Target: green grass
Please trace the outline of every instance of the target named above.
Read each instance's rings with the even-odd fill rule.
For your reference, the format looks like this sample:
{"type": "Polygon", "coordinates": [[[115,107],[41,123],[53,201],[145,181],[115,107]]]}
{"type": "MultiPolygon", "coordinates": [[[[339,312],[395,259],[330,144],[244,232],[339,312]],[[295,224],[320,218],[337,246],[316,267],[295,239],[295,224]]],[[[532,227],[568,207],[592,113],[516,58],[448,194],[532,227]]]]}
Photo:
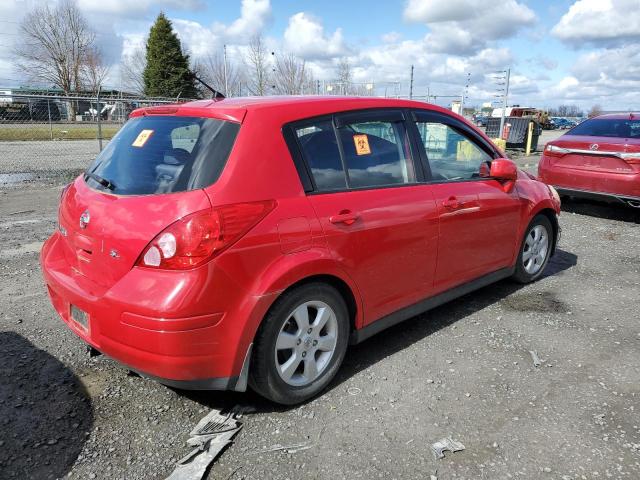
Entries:
{"type": "MultiPolygon", "coordinates": [[[[0,125],[0,141],[18,141],[41,140],[80,140],[91,140],[97,138],[97,127],[94,125],[81,126],[77,125],[54,125],[50,131],[48,126],[39,125],[29,126],[0,125]]],[[[102,139],[111,139],[119,129],[121,125],[102,125],[102,139]]]]}

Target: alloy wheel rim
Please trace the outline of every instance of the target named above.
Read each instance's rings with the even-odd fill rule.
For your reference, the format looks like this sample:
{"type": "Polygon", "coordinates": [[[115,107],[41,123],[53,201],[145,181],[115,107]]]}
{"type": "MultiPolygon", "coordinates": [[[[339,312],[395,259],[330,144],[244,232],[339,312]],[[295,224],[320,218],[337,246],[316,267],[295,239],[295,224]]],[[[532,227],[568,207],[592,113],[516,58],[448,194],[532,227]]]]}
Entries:
{"type": "Polygon", "coordinates": [[[274,352],[277,371],[281,379],[287,384],[298,387],[308,385],[321,376],[329,364],[335,352],[338,332],[338,323],[334,310],[327,304],[320,301],[310,301],[297,306],[289,315],[283,324],[278,334],[274,352]]]}
{"type": "Polygon", "coordinates": [[[538,273],[544,265],[546,260],[549,248],[549,238],[548,233],[545,227],[541,225],[536,225],[528,234],[525,240],[524,248],[522,258],[523,266],[526,272],[531,275],[538,273]]]}

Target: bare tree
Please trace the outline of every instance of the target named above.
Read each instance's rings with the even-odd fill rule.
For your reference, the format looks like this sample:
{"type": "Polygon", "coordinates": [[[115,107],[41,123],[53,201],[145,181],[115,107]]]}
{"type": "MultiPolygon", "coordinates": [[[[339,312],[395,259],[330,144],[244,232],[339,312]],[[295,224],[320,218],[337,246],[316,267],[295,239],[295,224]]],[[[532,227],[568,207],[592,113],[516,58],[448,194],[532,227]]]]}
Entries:
{"type": "Polygon", "coordinates": [[[97,47],[93,47],[88,50],[85,56],[82,67],[82,72],[83,84],[95,94],[103,84],[109,72],[109,66],[105,64],[102,54],[97,47]]]}
{"type": "Polygon", "coordinates": [[[598,104],[597,104],[593,106],[592,107],[589,112],[588,115],[589,118],[595,117],[601,115],[603,112],[602,107],[598,104]]]}
{"type": "Polygon", "coordinates": [[[225,71],[224,56],[220,53],[213,55],[209,55],[202,60],[194,65],[194,71],[207,83],[212,87],[223,94],[228,97],[238,96],[242,95],[243,85],[246,83],[244,70],[242,67],[228,61],[226,67],[226,83],[225,80],[225,71]],[[225,84],[227,85],[228,91],[225,91],[225,84]]]}
{"type": "Polygon", "coordinates": [[[564,117],[581,117],[583,112],[575,105],[569,105],[561,104],[557,108],[553,108],[549,110],[549,114],[553,116],[564,117]]]}
{"type": "Polygon", "coordinates": [[[120,73],[123,86],[132,93],[140,95],[144,95],[144,81],[143,74],[146,64],[146,57],[144,48],[137,48],[133,53],[124,57],[121,62],[120,67],[120,73]]]}
{"type": "MultiPolygon", "coordinates": [[[[52,8],[46,3],[35,8],[26,14],[19,27],[19,38],[15,48],[17,67],[31,79],[51,84],[59,88],[66,94],[82,89],[82,65],[95,41],[95,34],[91,29],[73,0],[62,0],[52,8]]],[[[72,119],[76,114],[73,105],[69,105],[69,115],[72,119]]]]}
{"type": "Polygon", "coordinates": [[[339,93],[346,95],[351,94],[352,85],[353,79],[352,77],[351,66],[347,58],[342,58],[338,64],[337,69],[337,81],[339,88],[339,93]]]}
{"type": "Polygon", "coordinates": [[[274,54],[275,59],[274,66],[274,88],[277,93],[285,95],[295,95],[302,94],[306,86],[313,81],[310,74],[307,70],[305,61],[292,54],[274,54]]]}
{"type": "Polygon", "coordinates": [[[257,95],[261,96],[267,94],[269,86],[270,69],[268,55],[263,39],[260,35],[256,35],[251,40],[249,44],[245,60],[248,72],[248,82],[249,92],[253,95],[257,95]]]}

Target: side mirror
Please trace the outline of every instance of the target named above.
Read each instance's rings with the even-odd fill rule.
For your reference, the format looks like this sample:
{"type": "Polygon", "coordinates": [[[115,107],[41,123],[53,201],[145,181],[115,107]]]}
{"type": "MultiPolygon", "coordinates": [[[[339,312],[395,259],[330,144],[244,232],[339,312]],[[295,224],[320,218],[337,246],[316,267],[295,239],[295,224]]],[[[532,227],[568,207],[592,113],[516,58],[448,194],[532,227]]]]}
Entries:
{"type": "Polygon", "coordinates": [[[491,163],[490,172],[490,176],[500,181],[508,182],[511,181],[515,181],[517,178],[517,167],[514,162],[509,159],[503,158],[494,159],[491,163]]]}

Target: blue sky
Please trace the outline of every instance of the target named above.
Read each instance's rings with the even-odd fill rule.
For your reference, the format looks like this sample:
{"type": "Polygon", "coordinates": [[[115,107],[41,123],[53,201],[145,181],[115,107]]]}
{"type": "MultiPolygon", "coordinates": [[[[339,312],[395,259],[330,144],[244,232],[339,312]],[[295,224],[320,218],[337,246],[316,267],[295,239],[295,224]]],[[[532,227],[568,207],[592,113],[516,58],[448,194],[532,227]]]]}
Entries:
{"type": "MultiPolygon", "coordinates": [[[[112,65],[108,80],[114,87],[120,84],[119,63],[143,44],[150,25],[160,10],[165,11],[194,60],[218,54],[226,43],[231,62],[241,65],[251,35],[262,34],[270,50],[295,54],[305,61],[317,79],[328,82],[335,78],[337,62],[347,58],[352,67],[355,82],[375,83],[377,93],[390,82],[399,82],[401,94],[408,94],[410,65],[415,64],[415,94],[460,95],[465,89],[467,74],[472,74],[468,91],[469,103],[478,104],[495,100],[496,88],[491,78],[492,71],[511,68],[513,82],[510,103],[546,107],[567,103],[587,109],[596,103],[608,109],[640,108],[640,12],[638,0],[409,0],[388,1],[231,0],[76,0],[79,6],[97,32],[99,44],[112,65]]],[[[8,52],[19,22],[24,12],[47,0],[4,0],[0,6],[0,27],[8,27],[0,37],[0,84],[13,84],[24,78],[15,69],[8,52]]]]}

